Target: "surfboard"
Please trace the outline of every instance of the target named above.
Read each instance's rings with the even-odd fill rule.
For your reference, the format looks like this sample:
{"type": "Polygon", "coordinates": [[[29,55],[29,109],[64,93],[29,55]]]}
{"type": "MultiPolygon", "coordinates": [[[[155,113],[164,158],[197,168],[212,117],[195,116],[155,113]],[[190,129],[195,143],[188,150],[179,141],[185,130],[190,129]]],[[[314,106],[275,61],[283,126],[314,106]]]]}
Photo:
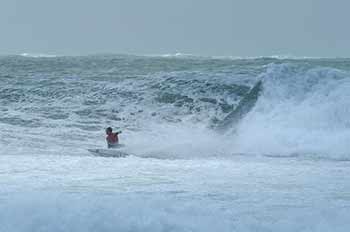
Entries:
{"type": "Polygon", "coordinates": [[[129,154],[121,150],[117,149],[88,149],[89,152],[95,156],[106,157],[110,157],[119,158],[128,156],[129,154]]]}

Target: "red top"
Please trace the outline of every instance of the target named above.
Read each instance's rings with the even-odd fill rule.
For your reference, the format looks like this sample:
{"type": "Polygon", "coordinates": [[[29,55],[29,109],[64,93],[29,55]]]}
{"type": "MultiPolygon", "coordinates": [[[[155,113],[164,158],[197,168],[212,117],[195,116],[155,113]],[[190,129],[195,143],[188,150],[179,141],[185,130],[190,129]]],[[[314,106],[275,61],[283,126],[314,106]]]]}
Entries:
{"type": "Polygon", "coordinates": [[[119,141],[118,137],[118,133],[111,133],[107,135],[106,139],[109,145],[110,144],[117,144],[119,141]]]}

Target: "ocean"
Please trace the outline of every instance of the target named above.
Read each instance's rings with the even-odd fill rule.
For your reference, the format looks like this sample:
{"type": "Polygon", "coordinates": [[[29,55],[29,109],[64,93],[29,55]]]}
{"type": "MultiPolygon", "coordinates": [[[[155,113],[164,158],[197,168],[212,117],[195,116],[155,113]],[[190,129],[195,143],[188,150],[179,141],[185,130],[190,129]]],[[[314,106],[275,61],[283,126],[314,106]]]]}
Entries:
{"type": "Polygon", "coordinates": [[[56,56],[24,54],[20,55],[0,56],[0,232],[19,231],[101,231],[318,231],[350,231],[350,201],[350,58],[309,58],[267,57],[245,58],[223,57],[203,57],[181,54],[157,56],[116,55],[56,56]],[[110,126],[121,131],[120,140],[129,156],[122,158],[101,157],[93,156],[87,149],[106,148],[105,128],[110,126]],[[228,116],[250,101],[248,110],[232,120],[228,116]],[[247,99],[252,89],[260,80],[262,88],[255,99],[247,99]],[[225,125],[219,131],[217,125],[225,125]]]}

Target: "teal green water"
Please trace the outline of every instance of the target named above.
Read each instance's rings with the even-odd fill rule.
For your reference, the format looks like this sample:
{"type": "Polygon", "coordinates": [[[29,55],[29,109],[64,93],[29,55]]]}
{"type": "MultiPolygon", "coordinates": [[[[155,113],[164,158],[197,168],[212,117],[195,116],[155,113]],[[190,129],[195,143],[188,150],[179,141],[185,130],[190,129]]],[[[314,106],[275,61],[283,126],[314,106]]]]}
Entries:
{"type": "Polygon", "coordinates": [[[12,232],[27,231],[202,231],[348,231],[350,227],[348,218],[350,210],[349,160],[350,116],[350,59],[240,59],[193,57],[154,57],[109,55],[77,57],[36,57],[8,56],[0,57],[0,231],[12,232]],[[123,158],[94,157],[87,149],[106,148],[104,129],[108,126],[124,131],[119,137],[125,152],[131,155],[123,158]],[[261,87],[257,95],[247,93],[260,81],[261,87]],[[236,109],[242,109],[239,119],[228,116],[236,109]],[[223,128],[219,131],[215,129],[218,124],[223,128]]]}

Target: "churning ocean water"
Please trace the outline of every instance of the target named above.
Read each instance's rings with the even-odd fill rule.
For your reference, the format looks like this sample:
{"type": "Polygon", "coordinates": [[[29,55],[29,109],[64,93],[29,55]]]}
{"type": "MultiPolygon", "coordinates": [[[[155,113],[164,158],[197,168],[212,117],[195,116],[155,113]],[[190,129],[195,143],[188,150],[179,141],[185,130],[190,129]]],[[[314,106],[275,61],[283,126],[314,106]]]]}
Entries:
{"type": "Polygon", "coordinates": [[[199,57],[183,55],[151,56],[108,55],[75,57],[35,56],[27,54],[20,56],[0,56],[0,231],[101,231],[344,231],[350,231],[350,59],[296,59],[260,58],[242,59],[199,57]],[[123,149],[130,155],[124,158],[110,158],[93,156],[87,149],[106,148],[104,129],[109,126],[124,132],[120,135],[121,143],[127,145],[123,149]],[[256,93],[256,98],[250,96],[252,88],[260,81],[261,87],[256,93]]]}

